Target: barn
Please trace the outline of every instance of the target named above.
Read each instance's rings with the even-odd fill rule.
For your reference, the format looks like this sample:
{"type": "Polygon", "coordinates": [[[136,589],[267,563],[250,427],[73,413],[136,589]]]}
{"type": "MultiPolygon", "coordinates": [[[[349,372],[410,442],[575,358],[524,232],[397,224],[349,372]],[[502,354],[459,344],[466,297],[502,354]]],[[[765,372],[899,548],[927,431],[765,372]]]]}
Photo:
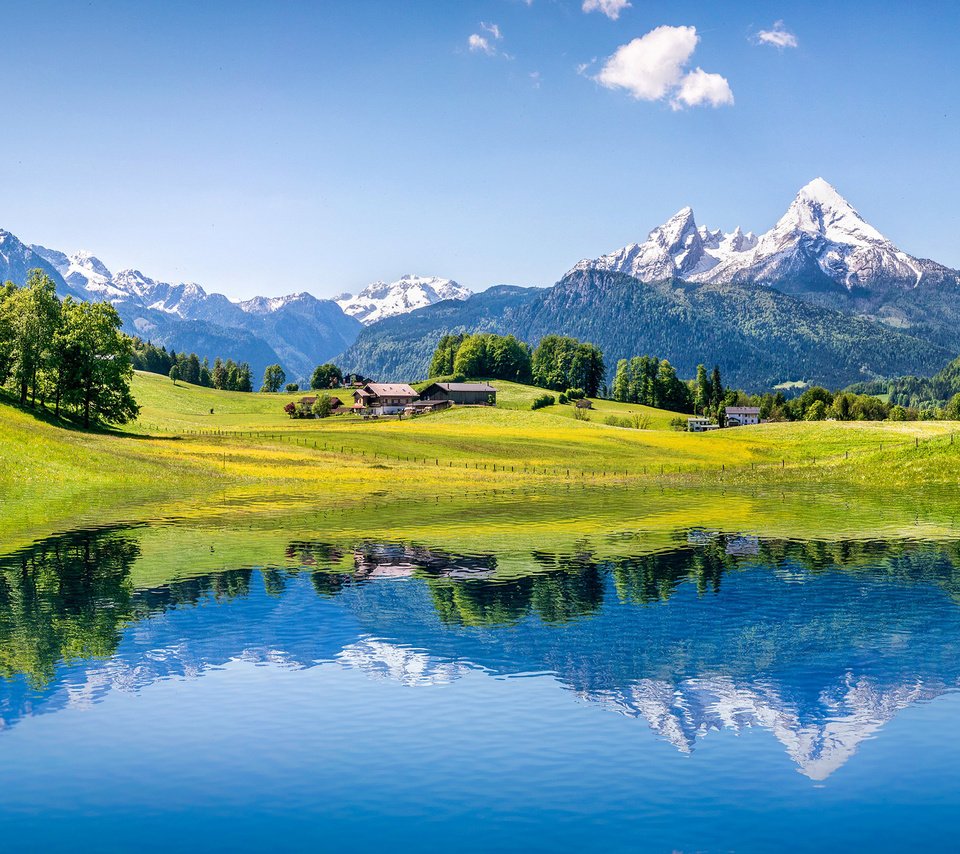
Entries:
{"type": "Polygon", "coordinates": [[[423,390],[420,396],[421,400],[447,401],[460,405],[496,405],[496,389],[487,383],[468,383],[438,382],[432,384],[423,390]]]}

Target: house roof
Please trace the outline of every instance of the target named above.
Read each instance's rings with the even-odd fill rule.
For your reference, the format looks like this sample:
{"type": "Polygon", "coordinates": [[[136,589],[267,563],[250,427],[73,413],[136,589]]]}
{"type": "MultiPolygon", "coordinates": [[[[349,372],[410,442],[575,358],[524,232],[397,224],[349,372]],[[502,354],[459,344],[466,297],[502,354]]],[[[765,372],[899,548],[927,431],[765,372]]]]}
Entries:
{"type": "Polygon", "coordinates": [[[759,407],[745,407],[727,406],[725,410],[727,414],[756,415],[759,415],[759,407]]]}
{"type": "Polygon", "coordinates": [[[360,393],[366,392],[381,397],[385,396],[400,397],[410,397],[415,398],[419,396],[417,392],[410,386],[406,384],[372,383],[368,383],[360,393]]]}
{"type": "Polygon", "coordinates": [[[425,391],[434,388],[439,388],[445,391],[452,392],[470,392],[495,393],[496,389],[487,383],[464,383],[438,382],[430,385],[425,391]]]}

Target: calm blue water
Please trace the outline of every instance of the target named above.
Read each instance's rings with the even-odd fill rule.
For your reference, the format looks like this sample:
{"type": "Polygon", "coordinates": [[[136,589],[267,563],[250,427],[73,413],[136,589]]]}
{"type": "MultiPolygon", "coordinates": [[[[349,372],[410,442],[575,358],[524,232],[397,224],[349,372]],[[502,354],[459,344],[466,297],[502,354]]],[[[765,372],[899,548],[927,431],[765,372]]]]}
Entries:
{"type": "Polygon", "coordinates": [[[527,575],[501,581],[497,553],[459,555],[401,544],[361,543],[353,554],[321,543],[292,542],[276,569],[238,568],[150,589],[135,585],[141,531],[113,530],[57,537],[0,561],[0,834],[5,850],[126,850],[211,849],[756,851],[945,849],[954,846],[960,782],[960,548],[955,544],[915,542],[801,543],[689,532],[666,552],[608,558],[529,551],[527,575]]]}

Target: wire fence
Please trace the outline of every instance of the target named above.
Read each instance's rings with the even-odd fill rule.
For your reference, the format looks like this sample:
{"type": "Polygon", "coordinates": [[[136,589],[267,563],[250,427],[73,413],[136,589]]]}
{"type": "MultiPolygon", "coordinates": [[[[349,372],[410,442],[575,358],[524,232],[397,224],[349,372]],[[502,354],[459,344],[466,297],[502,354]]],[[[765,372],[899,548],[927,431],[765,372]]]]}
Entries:
{"type": "MultiPolygon", "coordinates": [[[[732,465],[728,471],[726,464],[710,465],[699,463],[682,464],[674,461],[643,464],[635,467],[588,468],[558,465],[539,465],[472,460],[457,460],[411,453],[390,453],[354,447],[343,442],[326,441],[309,436],[298,436],[290,431],[191,429],[176,431],[165,430],[156,425],[140,424],[140,427],[170,438],[217,438],[225,440],[250,440],[258,444],[267,442],[306,448],[314,451],[362,460],[368,459],[374,463],[391,462],[460,470],[566,479],[585,478],[604,478],[625,479],[647,476],[699,475],[737,473],[747,470],[746,464],[732,465]]],[[[933,447],[936,443],[955,444],[955,432],[922,438],[918,436],[902,441],[884,440],[875,446],[861,445],[835,453],[790,460],[785,456],[778,461],[749,462],[749,471],[795,470],[867,456],[877,451],[913,448],[918,451],[923,447],[933,447]]]]}

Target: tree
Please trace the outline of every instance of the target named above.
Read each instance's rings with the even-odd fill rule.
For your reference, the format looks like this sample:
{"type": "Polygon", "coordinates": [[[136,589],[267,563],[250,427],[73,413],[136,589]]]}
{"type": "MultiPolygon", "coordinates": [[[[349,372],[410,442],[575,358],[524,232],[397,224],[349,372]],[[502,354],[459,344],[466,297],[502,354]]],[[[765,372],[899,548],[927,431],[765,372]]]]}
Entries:
{"type": "Polygon", "coordinates": [[[960,421],[960,392],[951,398],[943,410],[943,416],[945,420],[960,421]]]}
{"type": "Polygon", "coordinates": [[[311,379],[311,388],[315,390],[332,388],[340,386],[343,382],[343,375],[341,369],[332,363],[324,363],[316,367],[313,372],[311,379]]]}
{"type": "Polygon", "coordinates": [[[181,375],[185,382],[196,385],[200,384],[200,376],[201,368],[199,360],[195,353],[191,353],[190,355],[184,358],[181,364],[181,375]]]}
{"type": "Polygon", "coordinates": [[[325,418],[330,416],[332,412],[332,400],[329,394],[320,394],[317,398],[313,405],[312,410],[313,414],[319,418],[325,418]]]}
{"type": "Polygon", "coordinates": [[[712,393],[710,384],[704,364],[698,364],[696,371],[696,377],[694,385],[693,405],[695,414],[703,415],[710,403],[712,393]]]}
{"type": "Polygon", "coordinates": [[[288,383],[285,387],[285,392],[291,393],[299,391],[299,383],[288,383]]]}
{"type": "Polygon", "coordinates": [[[622,402],[629,402],[630,381],[629,364],[626,359],[620,359],[617,364],[613,385],[613,396],[614,400],[622,402]]]}
{"type": "Polygon", "coordinates": [[[808,408],[804,416],[806,421],[821,421],[826,418],[827,408],[824,401],[817,399],[808,408]]]}
{"type": "MultiPolygon", "coordinates": [[[[242,362],[236,367],[235,380],[231,390],[243,392],[252,392],[253,388],[252,383],[252,372],[248,363],[242,362]]],[[[281,385],[285,379],[285,375],[280,381],[281,385]]]]}
{"type": "Polygon", "coordinates": [[[690,403],[688,388],[677,376],[675,371],[670,362],[665,359],[659,363],[657,379],[657,407],[676,411],[689,411],[690,403]]]}
{"type": "Polygon", "coordinates": [[[719,366],[714,366],[709,384],[710,398],[710,408],[716,412],[719,416],[724,397],[724,391],[719,366]]]}
{"type": "Polygon", "coordinates": [[[49,357],[53,336],[59,322],[60,304],[56,294],[55,284],[42,270],[30,270],[25,286],[8,292],[2,303],[4,316],[3,325],[9,335],[9,366],[17,385],[21,405],[25,405],[32,391],[32,403],[35,403],[40,373],[49,357]]]}
{"type": "Polygon", "coordinates": [[[462,342],[458,349],[454,360],[452,373],[456,376],[469,377],[479,377],[487,375],[485,369],[488,362],[488,339],[486,335],[479,334],[466,337],[462,342]]]}
{"type": "Polygon", "coordinates": [[[907,420],[907,411],[903,406],[897,405],[891,408],[888,415],[888,419],[891,421],[896,421],[901,422],[907,420]]]}
{"type": "Polygon", "coordinates": [[[281,389],[286,381],[286,375],[282,368],[279,364],[274,364],[267,367],[264,373],[262,386],[260,392],[276,393],[281,389]]]}
{"type": "Polygon", "coordinates": [[[16,286],[8,280],[0,288],[0,385],[5,384],[10,374],[13,356],[12,331],[12,317],[9,311],[4,307],[7,300],[16,292],[16,286]]]}
{"type": "Polygon", "coordinates": [[[215,360],[211,378],[212,380],[213,387],[217,389],[224,389],[226,380],[226,372],[223,361],[218,357],[215,360]]]}
{"type": "Polygon", "coordinates": [[[431,377],[447,376],[454,374],[454,362],[460,346],[467,336],[463,334],[453,335],[443,335],[438,343],[431,359],[428,374],[431,377]]]}
{"type": "Polygon", "coordinates": [[[180,379],[180,370],[179,365],[175,364],[170,368],[169,375],[170,379],[172,380],[174,385],[176,385],[178,379],[180,379]]]}
{"type": "Polygon", "coordinates": [[[64,366],[65,383],[62,390],[64,401],[82,414],[84,426],[88,428],[93,420],[122,424],[136,417],[140,411],[129,386],[133,375],[132,361],[133,349],[131,340],[120,332],[122,322],[115,309],[108,303],[74,302],[69,296],[62,306],[62,328],[59,338],[64,366]]]}

